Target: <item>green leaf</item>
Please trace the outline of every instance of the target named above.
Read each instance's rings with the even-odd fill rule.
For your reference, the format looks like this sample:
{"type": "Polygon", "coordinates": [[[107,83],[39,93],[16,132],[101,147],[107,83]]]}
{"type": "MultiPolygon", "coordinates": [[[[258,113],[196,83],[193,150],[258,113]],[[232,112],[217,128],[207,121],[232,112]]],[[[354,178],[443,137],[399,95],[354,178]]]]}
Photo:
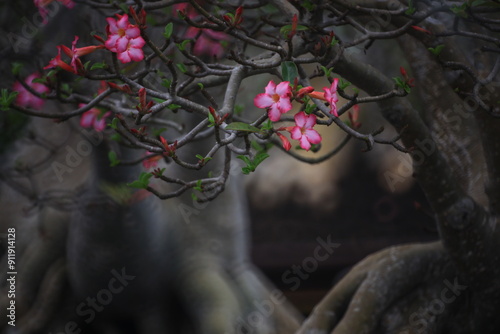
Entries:
{"type": "Polygon", "coordinates": [[[200,88],[201,91],[202,89],[203,91],[204,87],[203,83],[199,83],[197,84],[200,88]]]}
{"type": "Polygon", "coordinates": [[[255,157],[253,161],[253,165],[255,168],[266,159],[269,157],[269,154],[263,152],[259,152],[255,157]]]}
{"type": "Polygon", "coordinates": [[[208,115],[208,119],[210,124],[207,126],[210,127],[215,126],[215,119],[213,115],[211,115],[213,114],[209,112],[208,115]]]}
{"type": "Polygon", "coordinates": [[[173,110],[175,110],[181,108],[181,106],[176,104],[170,104],[169,106],[168,104],[168,109],[173,110]]]}
{"type": "Polygon", "coordinates": [[[18,76],[23,67],[23,64],[19,62],[16,62],[12,63],[12,74],[18,76]]]}
{"type": "Polygon", "coordinates": [[[467,11],[466,13],[467,3],[465,3],[460,6],[457,6],[455,5],[450,8],[451,11],[456,15],[463,18],[467,18],[468,16],[467,11]]]}
{"type": "Polygon", "coordinates": [[[192,41],[188,39],[186,40],[185,40],[180,43],[176,44],[179,50],[181,51],[185,51],[186,45],[192,41]]]}
{"type": "Polygon", "coordinates": [[[239,104],[238,104],[234,106],[234,114],[237,115],[241,115],[244,109],[244,106],[239,104]]]}
{"type": "Polygon", "coordinates": [[[2,89],[1,91],[0,106],[0,110],[5,111],[9,110],[10,108],[10,106],[15,99],[18,94],[18,92],[10,92],[6,89],[2,89]]]}
{"type": "Polygon", "coordinates": [[[332,72],[334,68],[332,67],[329,69],[328,69],[324,66],[319,67],[321,68],[325,75],[325,76],[330,77],[332,72]]]}
{"type": "Polygon", "coordinates": [[[273,129],[273,123],[272,121],[268,119],[267,121],[262,124],[261,129],[264,130],[268,130],[266,131],[273,129]]]}
{"type": "Polygon", "coordinates": [[[406,15],[412,15],[416,10],[416,9],[413,4],[413,0],[409,0],[408,4],[408,8],[405,12],[406,15]]]}
{"type": "Polygon", "coordinates": [[[110,162],[110,166],[113,167],[118,165],[119,163],[120,165],[120,160],[117,159],[117,155],[116,152],[112,151],[111,150],[108,154],[108,158],[110,162]]]}
{"type": "Polygon", "coordinates": [[[120,134],[116,133],[115,133],[111,135],[110,138],[112,140],[118,142],[120,142],[122,138],[120,134]]]}
{"type": "Polygon", "coordinates": [[[172,81],[167,79],[164,79],[161,83],[161,85],[167,88],[170,88],[172,81]]]}
{"type": "Polygon", "coordinates": [[[352,84],[348,81],[343,79],[340,79],[339,82],[338,87],[342,90],[344,90],[352,84]]]}
{"type": "Polygon", "coordinates": [[[141,172],[140,177],[139,175],[139,180],[136,180],[131,183],[127,184],[129,186],[134,188],[145,189],[147,188],[149,184],[149,180],[152,176],[152,174],[150,173],[145,172],[141,172]]]}
{"type": "Polygon", "coordinates": [[[107,65],[103,62],[99,62],[101,63],[95,63],[91,66],[90,70],[98,69],[102,69],[107,68],[107,65]]]}
{"type": "Polygon", "coordinates": [[[165,27],[164,33],[163,34],[166,39],[170,39],[171,36],[173,31],[173,24],[174,23],[170,22],[165,27]]]}
{"type": "Polygon", "coordinates": [[[123,12],[128,14],[129,10],[129,9],[125,3],[122,3],[118,4],[118,5],[123,12]]]}
{"type": "Polygon", "coordinates": [[[178,68],[182,73],[186,73],[187,71],[187,70],[184,64],[180,63],[176,64],[176,65],[178,68]]]}
{"type": "Polygon", "coordinates": [[[307,115],[309,115],[313,113],[316,109],[316,105],[314,104],[306,104],[305,110],[304,110],[307,115]]]}
{"type": "MultiPolygon", "coordinates": [[[[286,38],[290,33],[292,29],[292,25],[291,24],[283,26],[280,30],[280,33],[286,38]]],[[[308,29],[308,27],[302,25],[297,25],[296,30],[297,31],[303,31],[308,29]]]]}
{"type": "Polygon", "coordinates": [[[162,135],[160,134],[168,129],[164,128],[160,128],[158,129],[154,129],[152,132],[152,133],[154,137],[158,137],[160,135],[162,135]]]}
{"type": "Polygon", "coordinates": [[[283,80],[292,83],[294,80],[298,75],[298,71],[297,67],[294,62],[288,61],[286,61],[281,64],[281,67],[283,80]]]}
{"type": "Polygon", "coordinates": [[[312,2],[309,0],[305,0],[300,3],[300,5],[308,11],[313,11],[316,7],[316,5],[312,2]]]}
{"type": "Polygon", "coordinates": [[[249,157],[244,155],[238,155],[237,158],[241,160],[247,164],[247,165],[251,165],[252,163],[249,157]]]}
{"type": "Polygon", "coordinates": [[[257,133],[261,131],[259,128],[253,126],[246,123],[240,122],[233,122],[226,126],[225,130],[229,130],[240,131],[257,133]]]}
{"type": "Polygon", "coordinates": [[[115,117],[109,125],[112,129],[116,130],[118,129],[118,125],[119,121],[118,118],[115,117]]]}
{"type": "Polygon", "coordinates": [[[429,51],[436,56],[439,56],[443,49],[444,49],[444,45],[439,45],[434,48],[428,48],[429,51]]]}

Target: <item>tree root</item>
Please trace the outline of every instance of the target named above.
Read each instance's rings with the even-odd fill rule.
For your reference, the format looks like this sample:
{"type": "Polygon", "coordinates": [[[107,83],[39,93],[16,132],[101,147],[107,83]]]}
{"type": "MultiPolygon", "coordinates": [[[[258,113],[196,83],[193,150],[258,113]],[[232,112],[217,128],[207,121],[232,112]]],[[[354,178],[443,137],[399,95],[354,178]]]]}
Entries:
{"type": "Polygon", "coordinates": [[[367,257],[352,269],[316,307],[297,333],[303,334],[310,333],[322,333],[345,334],[353,333],[362,334],[375,333],[380,326],[380,322],[387,309],[401,298],[406,296],[420,285],[437,276],[442,276],[444,271],[449,269],[444,265],[450,261],[440,242],[433,243],[397,246],[386,249],[367,257]]]}

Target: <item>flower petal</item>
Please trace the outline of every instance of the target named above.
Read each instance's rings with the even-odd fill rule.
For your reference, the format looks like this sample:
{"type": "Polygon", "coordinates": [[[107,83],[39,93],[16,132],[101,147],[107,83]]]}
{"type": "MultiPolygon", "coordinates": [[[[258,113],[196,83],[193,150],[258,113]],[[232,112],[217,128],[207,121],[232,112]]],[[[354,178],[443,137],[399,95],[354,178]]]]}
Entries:
{"type": "Polygon", "coordinates": [[[310,129],[316,124],[316,116],[312,114],[313,115],[306,116],[306,121],[303,128],[310,129]]]}
{"type": "Polygon", "coordinates": [[[301,128],[297,126],[295,126],[290,130],[291,138],[295,140],[299,140],[302,136],[301,128]]]}
{"type": "Polygon", "coordinates": [[[301,148],[305,149],[308,152],[311,147],[311,145],[308,140],[306,136],[302,136],[300,140],[300,144],[301,148]]]}
{"type": "Polygon", "coordinates": [[[311,129],[307,129],[306,131],[305,129],[305,135],[310,143],[317,144],[318,144],[321,142],[322,138],[320,134],[315,130],[311,129]]]}
{"type": "Polygon", "coordinates": [[[281,113],[276,103],[274,103],[268,110],[268,116],[271,121],[276,122],[280,120],[281,114],[281,113]]]}
{"type": "Polygon", "coordinates": [[[90,110],[86,112],[81,115],[80,124],[82,127],[86,128],[90,128],[94,122],[95,117],[95,113],[92,108],[90,110]]]}
{"type": "Polygon", "coordinates": [[[268,108],[272,106],[275,103],[271,96],[265,93],[260,93],[262,94],[258,94],[254,99],[254,105],[259,108],[268,108]]]}
{"type": "Polygon", "coordinates": [[[298,127],[302,128],[305,126],[307,119],[307,118],[306,114],[302,111],[302,112],[297,113],[294,117],[295,122],[297,126],[298,127]]]}
{"type": "Polygon", "coordinates": [[[130,58],[134,61],[140,61],[144,59],[144,55],[142,49],[138,48],[130,48],[128,51],[130,58]]]}
{"type": "Polygon", "coordinates": [[[281,113],[285,113],[292,109],[292,107],[291,102],[289,97],[281,97],[278,102],[277,104],[279,109],[281,113]]]}
{"type": "Polygon", "coordinates": [[[288,81],[283,81],[285,82],[282,82],[276,86],[276,93],[281,97],[291,95],[291,89],[288,81]]]}
{"type": "Polygon", "coordinates": [[[265,88],[265,93],[270,95],[274,95],[276,92],[276,86],[274,82],[271,79],[265,88]]]}

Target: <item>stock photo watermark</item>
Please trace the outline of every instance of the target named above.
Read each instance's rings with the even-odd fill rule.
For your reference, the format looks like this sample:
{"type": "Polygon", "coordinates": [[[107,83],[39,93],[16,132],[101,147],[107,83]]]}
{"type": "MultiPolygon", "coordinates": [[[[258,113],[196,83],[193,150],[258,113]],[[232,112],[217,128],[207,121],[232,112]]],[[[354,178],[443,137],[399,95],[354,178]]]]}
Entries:
{"type": "MultiPolygon", "coordinates": [[[[90,324],[95,318],[97,313],[102,312],[108,304],[109,305],[113,300],[115,295],[120,293],[134,280],[136,276],[127,274],[125,268],[121,268],[120,272],[115,269],[111,270],[112,277],[109,281],[107,287],[98,291],[95,296],[87,297],[84,302],[78,304],[75,311],[78,316],[81,317],[86,324],[90,324]]],[[[64,327],[64,332],[50,333],[48,334],[78,334],[82,332],[82,327],[81,329],[76,321],[68,321],[64,327]]]]}

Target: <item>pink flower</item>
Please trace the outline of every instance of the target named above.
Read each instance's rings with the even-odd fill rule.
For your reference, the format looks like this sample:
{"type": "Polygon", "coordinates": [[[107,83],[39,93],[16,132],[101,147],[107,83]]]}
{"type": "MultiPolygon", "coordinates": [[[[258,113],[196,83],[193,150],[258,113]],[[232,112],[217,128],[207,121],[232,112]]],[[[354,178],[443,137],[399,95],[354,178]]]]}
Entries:
{"type": "MultiPolygon", "coordinates": [[[[38,8],[39,12],[43,19],[43,23],[45,24],[48,22],[47,17],[49,12],[45,7],[54,1],[55,0],[34,0],[34,5],[38,8]]],[[[75,4],[72,0],[56,0],[61,3],[68,8],[73,8],[75,4]]]]}
{"type": "Polygon", "coordinates": [[[220,42],[223,41],[228,40],[228,37],[225,33],[211,30],[209,29],[201,29],[193,27],[190,27],[187,31],[184,37],[190,39],[194,39],[195,41],[193,52],[196,55],[202,55],[215,56],[219,58],[223,55],[224,49],[220,42]]]}
{"type": "Polygon", "coordinates": [[[281,114],[285,113],[292,109],[290,98],[292,93],[288,81],[282,82],[276,86],[272,79],[265,88],[265,93],[258,94],[254,99],[254,105],[259,108],[268,108],[268,115],[270,120],[275,122],[279,121],[281,114]]]}
{"type": "Polygon", "coordinates": [[[69,72],[77,74],[77,73],[73,67],[61,60],[61,53],[62,45],[58,45],[60,46],[57,46],[58,51],[58,55],[49,61],[49,64],[42,69],[46,69],[61,68],[69,72]]]}
{"type": "Polygon", "coordinates": [[[287,151],[289,151],[291,148],[291,144],[287,137],[286,137],[282,134],[278,132],[276,132],[276,133],[281,141],[282,143],[283,148],[287,151]]]}
{"type": "MultiPolygon", "coordinates": [[[[32,108],[37,110],[41,109],[45,101],[41,98],[34,95],[23,86],[20,82],[16,82],[13,86],[13,90],[18,92],[15,103],[20,106],[28,108],[32,108]]],[[[49,92],[49,88],[41,83],[33,82],[32,81],[37,78],[41,78],[39,73],[34,73],[26,78],[25,83],[31,87],[35,91],[41,94],[49,92]]]]}
{"type": "MultiPolygon", "coordinates": [[[[220,57],[224,54],[224,49],[220,41],[225,41],[229,40],[229,36],[222,32],[209,29],[202,29],[190,26],[184,35],[184,38],[194,40],[193,54],[198,55],[196,56],[204,55],[220,57]]],[[[191,19],[195,19],[200,16],[196,11],[196,10],[186,3],[182,3],[173,6],[175,12],[179,11],[184,13],[182,14],[191,19]]]]}
{"type": "MultiPolygon", "coordinates": [[[[110,111],[104,113],[100,110],[96,108],[93,108],[81,114],[80,125],[85,128],[94,128],[96,132],[101,132],[105,129],[106,125],[106,118],[112,115],[110,111]]],[[[79,108],[85,107],[85,104],[79,104],[79,108]]]]}
{"type": "Polygon", "coordinates": [[[108,25],[106,29],[107,30],[108,38],[105,43],[105,47],[109,50],[116,53],[119,60],[123,63],[127,63],[131,61],[140,61],[144,59],[144,54],[141,48],[146,44],[140,34],[140,30],[137,25],[133,25],[129,23],[128,16],[127,14],[121,15],[117,14],[118,20],[111,18],[107,18],[108,25]]]}
{"type": "MultiPolygon", "coordinates": [[[[162,155],[156,154],[156,155],[149,157],[142,161],[143,167],[147,169],[153,168],[157,167],[158,163],[158,161],[162,159],[163,158],[162,155]]],[[[147,156],[155,154],[156,153],[149,152],[149,150],[146,154],[147,156]]]]}
{"type": "Polygon", "coordinates": [[[55,68],[59,67],[65,70],[75,74],[84,74],[84,67],[79,57],[89,54],[99,49],[105,48],[103,45],[96,45],[79,48],[75,47],[79,37],[75,36],[71,49],[64,45],[57,46],[58,50],[58,55],[50,61],[48,65],[44,67],[44,69],[55,68]],[[61,59],[61,51],[72,59],[71,60],[69,65],[61,59]]]}
{"type": "Polygon", "coordinates": [[[291,129],[290,131],[292,139],[299,140],[300,142],[300,146],[307,151],[311,148],[311,144],[319,144],[322,139],[319,133],[315,130],[313,128],[316,123],[316,115],[306,115],[303,111],[296,114],[294,118],[295,120],[296,126],[291,129]]]}
{"type": "Polygon", "coordinates": [[[335,78],[330,87],[331,88],[325,87],[323,89],[325,92],[324,96],[326,100],[330,105],[330,113],[338,117],[338,115],[336,103],[338,102],[337,89],[339,79],[335,78]]]}

